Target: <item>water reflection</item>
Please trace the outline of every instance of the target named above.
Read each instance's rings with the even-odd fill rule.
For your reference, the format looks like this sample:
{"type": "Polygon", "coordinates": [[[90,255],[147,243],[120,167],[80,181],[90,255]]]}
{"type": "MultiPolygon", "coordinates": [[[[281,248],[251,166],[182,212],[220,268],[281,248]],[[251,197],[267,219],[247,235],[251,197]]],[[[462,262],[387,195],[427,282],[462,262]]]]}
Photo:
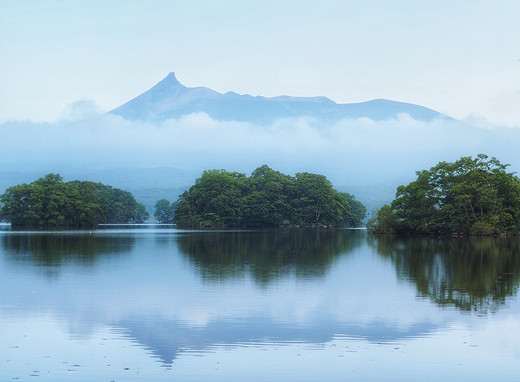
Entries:
{"type": "MultiPolygon", "coordinates": [[[[468,364],[480,366],[482,358],[504,359],[502,350],[491,350],[486,338],[517,338],[520,331],[518,303],[506,309],[502,306],[518,289],[518,244],[515,240],[477,239],[466,240],[367,238],[363,231],[333,230],[296,230],[196,232],[144,227],[129,229],[118,228],[86,232],[1,232],[0,240],[0,379],[9,379],[27,369],[27,361],[50,354],[56,363],[47,370],[63,370],[63,361],[78,362],[67,356],[75,351],[80,359],[96,352],[101,366],[83,379],[103,372],[118,359],[123,374],[105,380],[127,380],[125,368],[151,364],[150,371],[172,370],[162,380],[184,380],[181,370],[196,371],[225,354],[237,354],[240,361],[233,359],[238,366],[249,360],[262,370],[267,368],[261,351],[276,348],[281,352],[271,357],[290,375],[311,362],[316,362],[316,378],[331,380],[340,375],[345,365],[334,360],[358,364],[360,354],[366,354],[364,365],[370,370],[382,370],[372,362],[377,355],[388,362],[386,372],[395,372],[397,359],[405,369],[412,364],[419,365],[419,377],[426,361],[433,353],[453,360],[469,348],[468,364]],[[459,309],[491,310],[489,300],[502,310],[493,315],[460,314],[459,309]],[[60,276],[53,279],[39,276],[43,269],[60,272],[60,276]],[[12,346],[16,346],[20,370],[15,366],[12,346]],[[437,304],[459,306],[454,309],[438,309],[437,304]],[[417,291],[436,302],[416,298],[417,291]],[[480,334],[485,334],[479,343],[473,339],[480,334]],[[399,277],[413,282],[398,282],[396,271],[399,277]],[[291,359],[303,362],[287,366],[291,359]],[[322,349],[324,354],[317,354],[310,349],[322,349]],[[336,369],[328,375],[326,371],[335,365],[336,369]],[[199,356],[194,362],[187,354],[199,356]],[[406,357],[395,354],[407,350],[406,357]]],[[[510,345],[514,350],[506,360],[519,359],[512,339],[510,345]]],[[[250,376],[247,369],[239,378],[250,376]]],[[[160,380],[148,375],[146,380],[160,380]]]]}
{"type": "Polygon", "coordinates": [[[118,322],[117,324],[127,336],[146,348],[165,365],[171,365],[185,352],[205,354],[220,346],[245,347],[259,347],[266,344],[287,345],[298,343],[322,346],[337,339],[346,340],[364,340],[372,343],[394,345],[409,339],[425,337],[438,329],[438,325],[428,322],[415,323],[407,328],[398,327],[394,322],[380,320],[358,324],[352,324],[332,319],[326,316],[307,321],[304,325],[293,322],[280,322],[267,315],[257,315],[248,317],[214,320],[203,326],[191,326],[179,320],[168,320],[158,317],[135,317],[118,322]]]}
{"type": "Polygon", "coordinates": [[[506,298],[517,293],[520,280],[520,240],[516,238],[423,238],[379,236],[368,238],[369,243],[381,256],[391,259],[400,278],[413,281],[420,295],[431,299],[441,306],[454,306],[463,311],[475,311],[483,314],[496,311],[505,304],[506,298]]]}
{"type": "Polygon", "coordinates": [[[293,275],[300,278],[323,277],[334,260],[364,243],[364,233],[356,230],[275,229],[273,230],[245,231],[218,231],[192,232],[180,235],[177,241],[178,247],[181,252],[193,261],[203,278],[207,280],[220,281],[231,278],[241,278],[248,273],[259,283],[266,284],[282,277],[293,275]]]}
{"type": "Polygon", "coordinates": [[[110,256],[129,251],[134,244],[135,239],[131,236],[112,236],[94,235],[89,232],[73,231],[44,232],[14,233],[0,235],[1,243],[5,253],[6,259],[16,262],[27,262],[37,266],[48,267],[56,267],[66,263],[72,262],[91,267],[101,256],[110,256]]]}

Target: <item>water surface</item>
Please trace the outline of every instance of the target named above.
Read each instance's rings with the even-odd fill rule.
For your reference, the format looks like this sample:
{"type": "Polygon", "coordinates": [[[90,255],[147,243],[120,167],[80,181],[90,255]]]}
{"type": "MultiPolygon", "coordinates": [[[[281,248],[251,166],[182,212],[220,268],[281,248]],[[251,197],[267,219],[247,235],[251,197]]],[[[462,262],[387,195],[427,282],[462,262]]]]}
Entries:
{"type": "Polygon", "coordinates": [[[520,250],[517,238],[448,239],[371,237],[361,230],[184,231],[165,226],[114,227],[90,231],[12,231],[5,227],[0,232],[0,380],[81,381],[129,381],[133,380],[176,381],[317,381],[437,380],[516,381],[520,375],[520,305],[517,297],[520,277],[520,250]]]}

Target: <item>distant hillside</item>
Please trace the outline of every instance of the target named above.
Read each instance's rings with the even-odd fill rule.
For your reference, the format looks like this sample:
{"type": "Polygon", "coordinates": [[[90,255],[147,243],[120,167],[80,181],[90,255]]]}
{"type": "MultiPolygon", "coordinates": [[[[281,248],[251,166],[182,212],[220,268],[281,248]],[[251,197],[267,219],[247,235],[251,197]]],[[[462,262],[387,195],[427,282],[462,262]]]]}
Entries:
{"type": "Polygon", "coordinates": [[[430,121],[439,118],[450,119],[449,117],[428,108],[412,104],[380,99],[365,102],[348,104],[338,104],[326,97],[299,97],[281,96],[269,98],[260,96],[242,95],[232,92],[223,94],[205,87],[186,87],[180,83],[173,72],[149,90],[110,112],[119,115],[127,119],[153,121],[175,118],[192,113],[203,112],[217,120],[249,122],[259,124],[267,124],[282,118],[308,117],[328,121],[344,119],[352,119],[365,117],[374,120],[382,120],[394,118],[401,114],[407,114],[415,120],[424,121],[430,121]]]}

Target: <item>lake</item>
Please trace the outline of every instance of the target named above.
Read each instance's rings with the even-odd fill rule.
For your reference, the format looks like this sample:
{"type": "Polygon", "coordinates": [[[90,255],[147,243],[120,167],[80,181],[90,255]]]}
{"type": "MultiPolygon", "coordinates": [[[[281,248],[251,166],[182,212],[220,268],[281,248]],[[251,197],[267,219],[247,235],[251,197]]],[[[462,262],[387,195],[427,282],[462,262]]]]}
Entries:
{"type": "Polygon", "coordinates": [[[0,228],[0,381],[331,381],[517,381],[520,376],[520,305],[518,295],[520,279],[520,238],[399,238],[370,236],[363,230],[324,230],[286,229],[247,231],[182,231],[169,226],[115,226],[89,231],[13,231],[5,225],[0,228]]]}

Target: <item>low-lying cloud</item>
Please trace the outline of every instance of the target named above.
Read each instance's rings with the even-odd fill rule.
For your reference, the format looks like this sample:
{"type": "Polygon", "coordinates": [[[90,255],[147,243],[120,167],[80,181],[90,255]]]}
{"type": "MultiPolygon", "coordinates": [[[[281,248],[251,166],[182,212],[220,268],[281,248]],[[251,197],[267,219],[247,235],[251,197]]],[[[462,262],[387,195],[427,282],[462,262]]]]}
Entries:
{"type": "MultiPolygon", "coordinates": [[[[155,167],[173,167],[199,172],[205,169],[220,168],[248,173],[265,163],[278,170],[287,173],[306,171],[324,174],[336,185],[398,183],[414,178],[416,170],[431,167],[441,160],[452,161],[462,156],[484,153],[498,158],[504,163],[511,163],[513,171],[520,169],[516,142],[520,141],[520,130],[503,128],[487,129],[477,128],[452,120],[417,121],[404,114],[397,119],[374,121],[367,118],[342,120],[332,124],[305,118],[281,119],[268,126],[263,126],[240,122],[214,120],[205,113],[196,113],[158,123],[126,120],[118,115],[106,114],[82,121],[39,124],[28,122],[7,122],[0,125],[2,140],[0,155],[0,171],[20,171],[35,170],[48,172],[81,171],[110,168],[155,167]]],[[[85,109],[92,110],[88,105],[78,105],[80,115],[85,109]]]]}

